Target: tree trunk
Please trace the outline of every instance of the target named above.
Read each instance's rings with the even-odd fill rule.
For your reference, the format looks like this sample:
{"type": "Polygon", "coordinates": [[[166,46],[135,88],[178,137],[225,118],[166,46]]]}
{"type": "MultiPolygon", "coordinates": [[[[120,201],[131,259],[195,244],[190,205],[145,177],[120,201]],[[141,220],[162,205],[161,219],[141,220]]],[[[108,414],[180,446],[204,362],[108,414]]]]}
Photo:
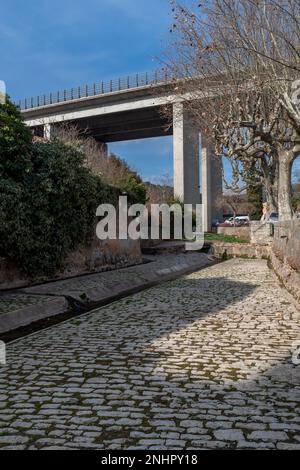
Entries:
{"type": "Polygon", "coordinates": [[[265,185],[266,195],[266,199],[268,211],[268,214],[274,213],[278,213],[278,190],[273,182],[266,179],[265,185]]]}
{"type": "Polygon", "coordinates": [[[278,213],[278,181],[279,177],[278,172],[279,174],[278,161],[278,157],[274,152],[273,157],[273,161],[271,165],[263,159],[262,162],[263,176],[264,174],[263,182],[264,186],[267,205],[267,215],[270,215],[272,213],[278,213]]]}
{"type": "Polygon", "coordinates": [[[279,186],[278,197],[279,219],[281,221],[292,220],[293,213],[291,203],[292,190],[291,181],[291,175],[292,165],[294,158],[294,154],[293,150],[283,150],[279,152],[279,186]]]}

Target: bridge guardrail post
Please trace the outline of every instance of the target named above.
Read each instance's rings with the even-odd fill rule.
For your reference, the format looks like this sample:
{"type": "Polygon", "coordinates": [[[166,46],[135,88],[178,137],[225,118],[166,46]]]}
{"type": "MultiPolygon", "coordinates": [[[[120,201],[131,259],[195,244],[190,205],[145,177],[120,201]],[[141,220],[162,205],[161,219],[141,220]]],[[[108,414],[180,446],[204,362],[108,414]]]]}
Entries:
{"type": "Polygon", "coordinates": [[[128,75],[125,77],[119,77],[118,79],[107,81],[97,82],[90,85],[86,84],[75,88],[61,90],[56,92],[25,99],[20,101],[21,109],[33,108],[62,102],[63,101],[70,101],[84,97],[94,96],[111,92],[118,91],[152,85],[169,81],[168,72],[164,70],[160,71],[156,70],[150,73],[146,72],[141,74],[137,73],[136,75],[128,75]]]}

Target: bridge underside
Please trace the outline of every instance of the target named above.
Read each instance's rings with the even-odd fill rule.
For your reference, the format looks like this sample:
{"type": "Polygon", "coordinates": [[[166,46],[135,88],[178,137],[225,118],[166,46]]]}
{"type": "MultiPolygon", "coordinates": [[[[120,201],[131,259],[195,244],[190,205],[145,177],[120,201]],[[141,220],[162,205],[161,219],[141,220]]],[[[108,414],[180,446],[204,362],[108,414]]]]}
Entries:
{"type": "Polygon", "coordinates": [[[169,126],[167,119],[162,116],[159,107],[125,112],[103,116],[96,116],[89,118],[77,120],[76,124],[79,129],[86,130],[88,134],[92,136],[99,141],[107,143],[156,137],[167,136],[173,134],[173,126],[169,126]]]}
{"type": "MultiPolygon", "coordinates": [[[[74,124],[78,129],[83,130],[98,141],[104,144],[115,142],[173,135],[174,189],[174,196],[188,204],[200,204],[200,178],[199,171],[200,137],[199,128],[194,124],[184,103],[179,102],[170,105],[173,110],[173,121],[171,125],[161,111],[161,105],[151,102],[144,106],[133,108],[129,103],[127,109],[123,109],[121,104],[116,108],[99,107],[94,105],[87,110],[66,113],[65,115],[52,113],[50,107],[46,121],[36,119],[30,126],[40,135],[44,134],[45,138],[51,138],[53,128],[63,123],[74,124]]],[[[214,219],[220,218],[217,201],[222,193],[222,177],[220,169],[220,160],[214,157],[213,149],[202,141],[202,182],[201,186],[202,196],[204,230],[209,230],[214,219]]],[[[31,115],[35,114],[31,110],[31,115]]]]}

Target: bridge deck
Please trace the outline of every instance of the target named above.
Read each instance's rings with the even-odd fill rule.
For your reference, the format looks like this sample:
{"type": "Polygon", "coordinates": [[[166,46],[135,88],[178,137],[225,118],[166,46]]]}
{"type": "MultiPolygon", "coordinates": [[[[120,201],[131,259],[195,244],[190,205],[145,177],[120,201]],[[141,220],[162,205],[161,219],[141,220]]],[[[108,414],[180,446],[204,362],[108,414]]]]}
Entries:
{"type": "Polygon", "coordinates": [[[128,90],[167,83],[170,79],[167,73],[160,71],[156,71],[154,72],[137,74],[112,80],[96,82],[91,85],[85,85],[52,93],[40,95],[33,97],[20,100],[15,104],[22,110],[33,109],[60,103],[73,101],[78,99],[96,96],[99,96],[115,92],[128,90]]]}

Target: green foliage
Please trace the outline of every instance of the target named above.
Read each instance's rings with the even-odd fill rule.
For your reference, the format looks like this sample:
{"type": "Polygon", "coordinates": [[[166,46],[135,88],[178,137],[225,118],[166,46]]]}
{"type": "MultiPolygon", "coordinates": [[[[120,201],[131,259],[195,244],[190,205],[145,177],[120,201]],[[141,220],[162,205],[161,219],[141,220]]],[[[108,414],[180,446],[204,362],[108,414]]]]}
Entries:
{"type": "Polygon", "coordinates": [[[232,235],[228,235],[213,233],[206,233],[205,236],[205,241],[218,241],[230,243],[246,244],[249,242],[248,241],[232,235]]]}
{"type": "Polygon", "coordinates": [[[22,271],[29,277],[36,277],[41,275],[52,276],[61,267],[68,253],[79,245],[88,242],[94,231],[96,207],[103,202],[116,205],[120,191],[102,183],[100,177],[93,174],[84,164],[84,153],[59,141],[33,143],[30,130],[26,127],[18,110],[9,102],[0,106],[0,256],[9,258],[17,262],[22,271]]]}
{"type": "Polygon", "coordinates": [[[292,208],[294,212],[296,212],[300,205],[300,197],[299,193],[293,193],[291,199],[292,208]]]}
{"type": "Polygon", "coordinates": [[[86,164],[91,170],[95,174],[101,175],[104,182],[119,189],[128,195],[128,200],[130,204],[138,203],[145,204],[147,197],[146,195],[147,187],[138,174],[130,167],[126,161],[113,154],[109,155],[103,152],[103,148],[93,137],[85,135],[79,131],[75,126],[63,125],[55,129],[55,134],[59,140],[70,146],[81,150],[84,154],[86,164]]]}
{"type": "Polygon", "coordinates": [[[115,203],[117,194],[111,189],[103,185],[100,178],[92,174],[88,169],[83,166],[83,155],[75,149],[56,141],[49,143],[36,143],[32,145],[31,160],[31,170],[26,173],[23,184],[17,184],[11,180],[1,180],[1,193],[0,212],[2,223],[0,234],[1,243],[0,256],[8,256],[17,260],[20,266],[28,276],[46,275],[51,276],[62,266],[64,260],[70,251],[76,248],[79,244],[88,242],[94,231],[96,207],[101,203],[109,201],[115,203]]]}
{"type": "Polygon", "coordinates": [[[222,254],[221,259],[223,262],[227,261],[228,259],[228,254],[226,249],[222,254]]]}
{"type": "Polygon", "coordinates": [[[262,185],[258,184],[254,185],[248,185],[247,192],[247,196],[250,207],[249,215],[251,220],[260,220],[262,216],[263,204],[263,190],[262,185]]]}
{"type": "Polygon", "coordinates": [[[132,204],[138,203],[142,204],[146,204],[147,194],[147,188],[145,184],[137,173],[129,167],[129,166],[126,162],[115,155],[111,155],[109,158],[109,164],[111,168],[111,173],[110,177],[109,182],[120,189],[124,193],[128,194],[128,201],[132,204]]]}
{"type": "Polygon", "coordinates": [[[30,153],[32,137],[31,131],[24,125],[21,114],[8,98],[5,104],[0,104],[0,178],[5,177],[10,177],[17,181],[22,180],[27,171],[30,171],[30,153]]]}
{"type": "MultiPolygon", "coordinates": [[[[185,204],[177,197],[173,195],[170,198],[169,196],[167,203],[170,207],[174,205],[180,205],[181,207],[183,217],[184,219],[185,211],[185,204]]],[[[195,211],[193,211],[192,216],[192,223],[194,227],[195,227],[197,223],[197,219],[195,211]]]]}
{"type": "Polygon", "coordinates": [[[120,180],[119,179],[118,186],[121,191],[128,194],[128,199],[131,204],[137,203],[144,204],[146,203],[146,191],[147,193],[146,187],[144,183],[138,175],[128,175],[120,180]]]}
{"type": "Polygon", "coordinates": [[[182,210],[184,209],[184,203],[177,197],[172,194],[171,197],[168,198],[167,203],[170,206],[175,205],[177,204],[181,206],[182,210]]]}

